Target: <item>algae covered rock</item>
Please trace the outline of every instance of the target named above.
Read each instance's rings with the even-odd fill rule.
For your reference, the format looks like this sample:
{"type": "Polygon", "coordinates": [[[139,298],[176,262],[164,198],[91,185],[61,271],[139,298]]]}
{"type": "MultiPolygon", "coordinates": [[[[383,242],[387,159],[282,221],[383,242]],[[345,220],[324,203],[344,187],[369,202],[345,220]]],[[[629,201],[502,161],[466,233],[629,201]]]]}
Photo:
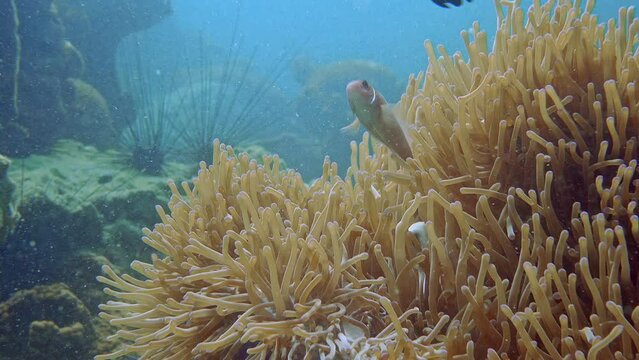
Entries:
{"type": "Polygon", "coordinates": [[[41,0],[15,1],[19,26],[18,36],[14,34],[15,17],[9,6],[3,6],[0,15],[0,51],[2,60],[0,64],[0,136],[0,151],[11,156],[42,152],[46,151],[60,133],[60,122],[64,117],[61,93],[64,69],[64,27],[51,5],[51,1],[41,0]]]}
{"type": "MultiPolygon", "coordinates": [[[[140,240],[143,227],[150,227],[160,219],[153,209],[156,204],[165,202],[171,193],[166,186],[168,178],[163,176],[152,176],[135,171],[121,161],[122,155],[114,151],[104,152],[71,140],[57,142],[52,153],[45,155],[33,155],[23,160],[23,166],[9,170],[13,179],[23,178],[23,200],[20,206],[21,219],[0,255],[0,271],[4,272],[0,287],[0,298],[20,289],[53,282],[65,282],[88,303],[99,303],[98,287],[83,286],[83,282],[94,284],[94,275],[102,264],[109,263],[105,258],[97,259],[91,254],[98,253],[105,254],[109,260],[120,266],[128,265],[135,257],[149,255],[148,249],[140,240]]],[[[184,178],[190,167],[169,162],[166,169],[179,178],[184,178]]]]}
{"type": "Polygon", "coordinates": [[[60,327],[53,321],[43,320],[41,321],[34,321],[30,324],[28,336],[29,340],[28,347],[29,355],[29,359],[83,359],[87,352],[86,345],[84,341],[85,333],[85,327],[79,323],[74,323],[68,326],[60,327]]]}
{"type": "Polygon", "coordinates": [[[88,359],[95,353],[96,341],[96,335],[90,312],[78,297],[64,284],[58,283],[15,292],[7,301],[0,303],[0,349],[4,349],[0,355],[0,359],[15,359],[19,358],[36,360],[45,359],[88,359]]]}
{"type": "Polygon", "coordinates": [[[19,217],[16,207],[15,191],[16,185],[8,178],[8,170],[11,162],[7,157],[0,155],[0,248],[4,243],[8,236],[12,231],[19,217]]]}
{"type": "Polygon", "coordinates": [[[71,209],[67,204],[59,203],[54,194],[36,193],[26,195],[20,207],[21,219],[0,255],[0,270],[3,274],[3,278],[0,284],[0,297],[18,289],[28,288],[36,285],[49,283],[53,281],[62,281],[76,264],[73,263],[74,254],[84,250],[99,240],[102,229],[102,223],[99,215],[95,208],[90,204],[71,209]]]}
{"type": "Polygon", "coordinates": [[[81,141],[86,144],[94,145],[99,148],[103,148],[112,147],[116,142],[116,131],[115,131],[107,102],[96,88],[82,80],[74,78],[69,78],[65,81],[64,92],[64,99],[66,114],[64,127],[65,131],[64,137],[81,141]]]}
{"type": "MultiPolygon", "coordinates": [[[[111,262],[106,257],[89,252],[83,250],[83,252],[70,254],[65,263],[65,270],[61,269],[58,279],[53,280],[65,283],[87,307],[93,315],[98,308],[98,305],[106,299],[106,294],[102,291],[103,287],[95,279],[95,274],[100,272],[103,265],[108,265],[118,269],[118,265],[111,262]]],[[[142,243],[139,239],[137,242],[142,243]]]]}
{"type": "MultiPolygon", "coordinates": [[[[108,114],[108,106],[99,93],[89,85],[76,79],[85,76],[85,56],[70,40],[69,30],[57,10],[50,0],[16,1],[16,13],[6,7],[0,13],[0,52],[2,56],[0,63],[0,108],[0,151],[11,156],[25,156],[30,154],[47,152],[59,138],[68,136],[69,130],[88,133],[87,127],[96,121],[103,124],[104,114],[108,114]],[[15,31],[16,25],[19,31],[15,31]]],[[[95,143],[100,146],[113,139],[106,140],[110,126],[96,126],[89,135],[69,137],[84,141],[99,140],[95,143]],[[95,132],[101,132],[100,136],[96,136],[95,132]]],[[[76,3],[75,7],[82,8],[82,4],[76,3]]]]}
{"type": "Polygon", "coordinates": [[[112,115],[119,126],[127,125],[125,118],[130,118],[129,108],[126,104],[127,98],[122,95],[118,82],[115,64],[115,56],[118,45],[125,36],[150,27],[171,14],[172,10],[170,0],[91,0],[79,2],[74,0],[54,0],[53,3],[66,29],[67,37],[84,56],[84,63],[86,70],[84,80],[93,85],[107,100],[111,107],[112,115]]]}
{"type": "MultiPolygon", "coordinates": [[[[68,1],[35,0],[15,2],[15,10],[6,3],[0,12],[0,105],[0,152],[13,156],[25,156],[30,154],[47,152],[58,139],[68,137],[101,147],[115,144],[112,118],[126,119],[131,117],[131,109],[118,86],[114,63],[116,49],[121,39],[128,34],[144,29],[170,14],[170,2],[165,0],[117,1],[68,1]]],[[[118,123],[120,130],[127,122],[121,119],[118,123]]]]}
{"type": "MultiPolygon", "coordinates": [[[[146,245],[141,240],[142,232],[138,222],[125,219],[119,219],[108,223],[104,228],[102,238],[104,250],[100,252],[107,258],[110,259],[113,263],[122,268],[127,268],[133,259],[149,257],[151,253],[146,245]]],[[[149,213],[147,210],[145,213],[149,213]]]]}
{"type": "Polygon", "coordinates": [[[84,56],[69,40],[65,40],[63,50],[64,48],[64,73],[65,77],[70,78],[80,78],[84,75],[86,66],[84,56]]]}

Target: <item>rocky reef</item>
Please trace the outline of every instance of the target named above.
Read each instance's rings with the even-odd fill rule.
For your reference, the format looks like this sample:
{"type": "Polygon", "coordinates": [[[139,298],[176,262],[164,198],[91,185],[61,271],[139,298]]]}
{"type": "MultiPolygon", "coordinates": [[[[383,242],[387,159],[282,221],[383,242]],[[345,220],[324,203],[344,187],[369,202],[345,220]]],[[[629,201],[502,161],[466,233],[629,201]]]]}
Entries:
{"type": "Polygon", "coordinates": [[[64,104],[61,96],[65,65],[64,36],[64,27],[51,4],[51,1],[43,0],[25,1],[16,0],[9,2],[5,2],[0,12],[0,50],[4,56],[0,66],[0,103],[12,105],[0,109],[0,151],[10,156],[19,154],[45,151],[60,132],[60,124],[64,116],[64,104]]]}
{"type": "MultiPolygon", "coordinates": [[[[19,165],[9,168],[7,158],[0,158],[0,195],[14,195],[0,198],[2,209],[3,231],[6,235],[6,243],[0,243],[0,301],[5,300],[0,305],[0,359],[87,359],[98,353],[109,351],[114,346],[95,334],[112,332],[108,324],[94,316],[99,304],[106,300],[100,284],[95,281],[95,276],[105,264],[118,269],[126,267],[135,257],[148,257],[150,253],[140,240],[142,227],[149,226],[158,221],[157,216],[146,210],[167,198],[166,177],[152,176],[135,171],[122,161],[123,155],[113,150],[100,150],[73,140],[61,140],[56,143],[49,154],[33,155],[17,160],[19,165]],[[22,215],[16,224],[18,209],[22,215]],[[9,224],[15,229],[8,233],[9,224]]],[[[168,173],[185,175],[193,170],[187,166],[168,162],[165,167],[168,173]]]]}
{"type": "Polygon", "coordinates": [[[65,81],[62,94],[65,101],[65,108],[66,112],[63,137],[80,141],[86,144],[91,144],[101,148],[107,148],[117,144],[117,133],[111,115],[107,101],[97,89],[90,84],[80,79],[74,78],[67,78],[65,81]],[[95,130],[100,128],[100,132],[95,130]]]}
{"type": "MultiPolygon", "coordinates": [[[[167,197],[166,178],[162,176],[151,176],[133,170],[121,161],[122,155],[114,151],[104,151],[70,140],[62,140],[55,145],[51,154],[31,156],[20,160],[22,166],[12,168],[9,173],[13,179],[20,179],[19,187],[23,198],[19,207],[21,220],[0,251],[0,270],[3,274],[3,280],[0,286],[0,298],[5,298],[17,289],[24,289],[56,281],[65,283],[78,294],[85,303],[95,305],[101,301],[103,295],[94,279],[97,270],[111,259],[117,268],[127,266],[136,256],[148,256],[148,252],[139,240],[142,234],[139,227],[149,226],[157,221],[156,216],[146,210],[167,197]],[[97,251],[104,256],[96,256],[97,251]]],[[[177,175],[189,173],[188,166],[168,162],[166,170],[177,175]]]]}
{"type": "Polygon", "coordinates": [[[33,360],[56,359],[83,360],[89,358],[98,351],[97,344],[98,340],[91,313],[83,303],[66,285],[58,283],[15,292],[7,301],[0,303],[0,350],[0,359],[22,359],[33,360]]]}
{"type": "Polygon", "coordinates": [[[133,116],[132,108],[120,93],[115,74],[114,58],[117,44],[126,35],[152,25],[170,13],[170,3],[165,0],[107,2],[94,0],[84,2],[41,0],[11,0],[0,4],[0,51],[3,55],[0,64],[0,134],[0,152],[10,156],[25,156],[29,154],[46,152],[59,138],[72,138],[99,146],[112,145],[114,136],[133,116]]]}
{"type": "Polygon", "coordinates": [[[78,6],[77,0],[54,0],[53,2],[66,29],[67,37],[83,55],[86,65],[86,75],[83,80],[95,87],[106,99],[117,128],[121,128],[132,121],[132,112],[131,101],[126,95],[122,94],[117,79],[115,60],[116,51],[120,41],[128,35],[148,28],[157,23],[172,13],[170,0],[91,0],[82,2],[82,6],[78,6]]]}
{"type": "Polygon", "coordinates": [[[6,157],[0,154],[0,246],[2,246],[7,238],[14,228],[15,224],[19,217],[16,209],[15,188],[15,184],[8,176],[8,172],[11,161],[6,157]]]}

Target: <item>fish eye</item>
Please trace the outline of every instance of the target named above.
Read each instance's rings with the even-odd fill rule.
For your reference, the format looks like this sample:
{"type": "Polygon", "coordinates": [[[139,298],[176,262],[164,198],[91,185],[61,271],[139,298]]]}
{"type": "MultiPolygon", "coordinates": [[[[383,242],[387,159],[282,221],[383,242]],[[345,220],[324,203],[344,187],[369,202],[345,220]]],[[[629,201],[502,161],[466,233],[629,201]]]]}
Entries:
{"type": "Polygon", "coordinates": [[[368,89],[369,87],[369,85],[367,81],[365,79],[364,81],[363,79],[362,84],[365,89],[368,89]]]}

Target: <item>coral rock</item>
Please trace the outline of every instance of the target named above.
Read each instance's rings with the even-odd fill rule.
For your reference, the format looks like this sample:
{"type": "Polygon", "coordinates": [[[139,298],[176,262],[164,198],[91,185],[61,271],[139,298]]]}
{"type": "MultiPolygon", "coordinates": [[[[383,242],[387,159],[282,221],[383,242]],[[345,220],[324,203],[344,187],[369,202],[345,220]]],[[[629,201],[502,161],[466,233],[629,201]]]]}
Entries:
{"type": "Polygon", "coordinates": [[[94,145],[99,148],[103,148],[112,147],[117,141],[116,133],[107,103],[99,91],[81,79],[70,78],[65,81],[64,88],[64,100],[66,115],[63,126],[63,137],[78,140],[89,145],[94,145]]]}
{"type": "Polygon", "coordinates": [[[8,170],[11,162],[7,157],[0,155],[0,247],[3,245],[7,238],[13,230],[16,223],[19,217],[16,208],[15,189],[15,185],[8,176],[8,170]]]}
{"type": "Polygon", "coordinates": [[[17,292],[6,301],[0,304],[0,349],[4,349],[0,358],[53,359],[87,359],[93,354],[96,343],[96,338],[89,311],[82,302],[71,291],[66,285],[58,283],[53,285],[37,286],[31,289],[17,292]]]}

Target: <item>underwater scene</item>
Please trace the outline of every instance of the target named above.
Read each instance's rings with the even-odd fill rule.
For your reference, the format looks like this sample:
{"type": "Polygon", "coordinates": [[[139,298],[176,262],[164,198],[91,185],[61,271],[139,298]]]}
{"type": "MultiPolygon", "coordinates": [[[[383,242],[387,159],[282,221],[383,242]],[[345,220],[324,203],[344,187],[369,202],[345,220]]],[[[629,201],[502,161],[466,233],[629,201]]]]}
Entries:
{"type": "Polygon", "coordinates": [[[491,359],[639,359],[639,18],[636,0],[270,0],[3,0],[0,4],[0,360],[17,359],[158,359],[491,359]]]}

